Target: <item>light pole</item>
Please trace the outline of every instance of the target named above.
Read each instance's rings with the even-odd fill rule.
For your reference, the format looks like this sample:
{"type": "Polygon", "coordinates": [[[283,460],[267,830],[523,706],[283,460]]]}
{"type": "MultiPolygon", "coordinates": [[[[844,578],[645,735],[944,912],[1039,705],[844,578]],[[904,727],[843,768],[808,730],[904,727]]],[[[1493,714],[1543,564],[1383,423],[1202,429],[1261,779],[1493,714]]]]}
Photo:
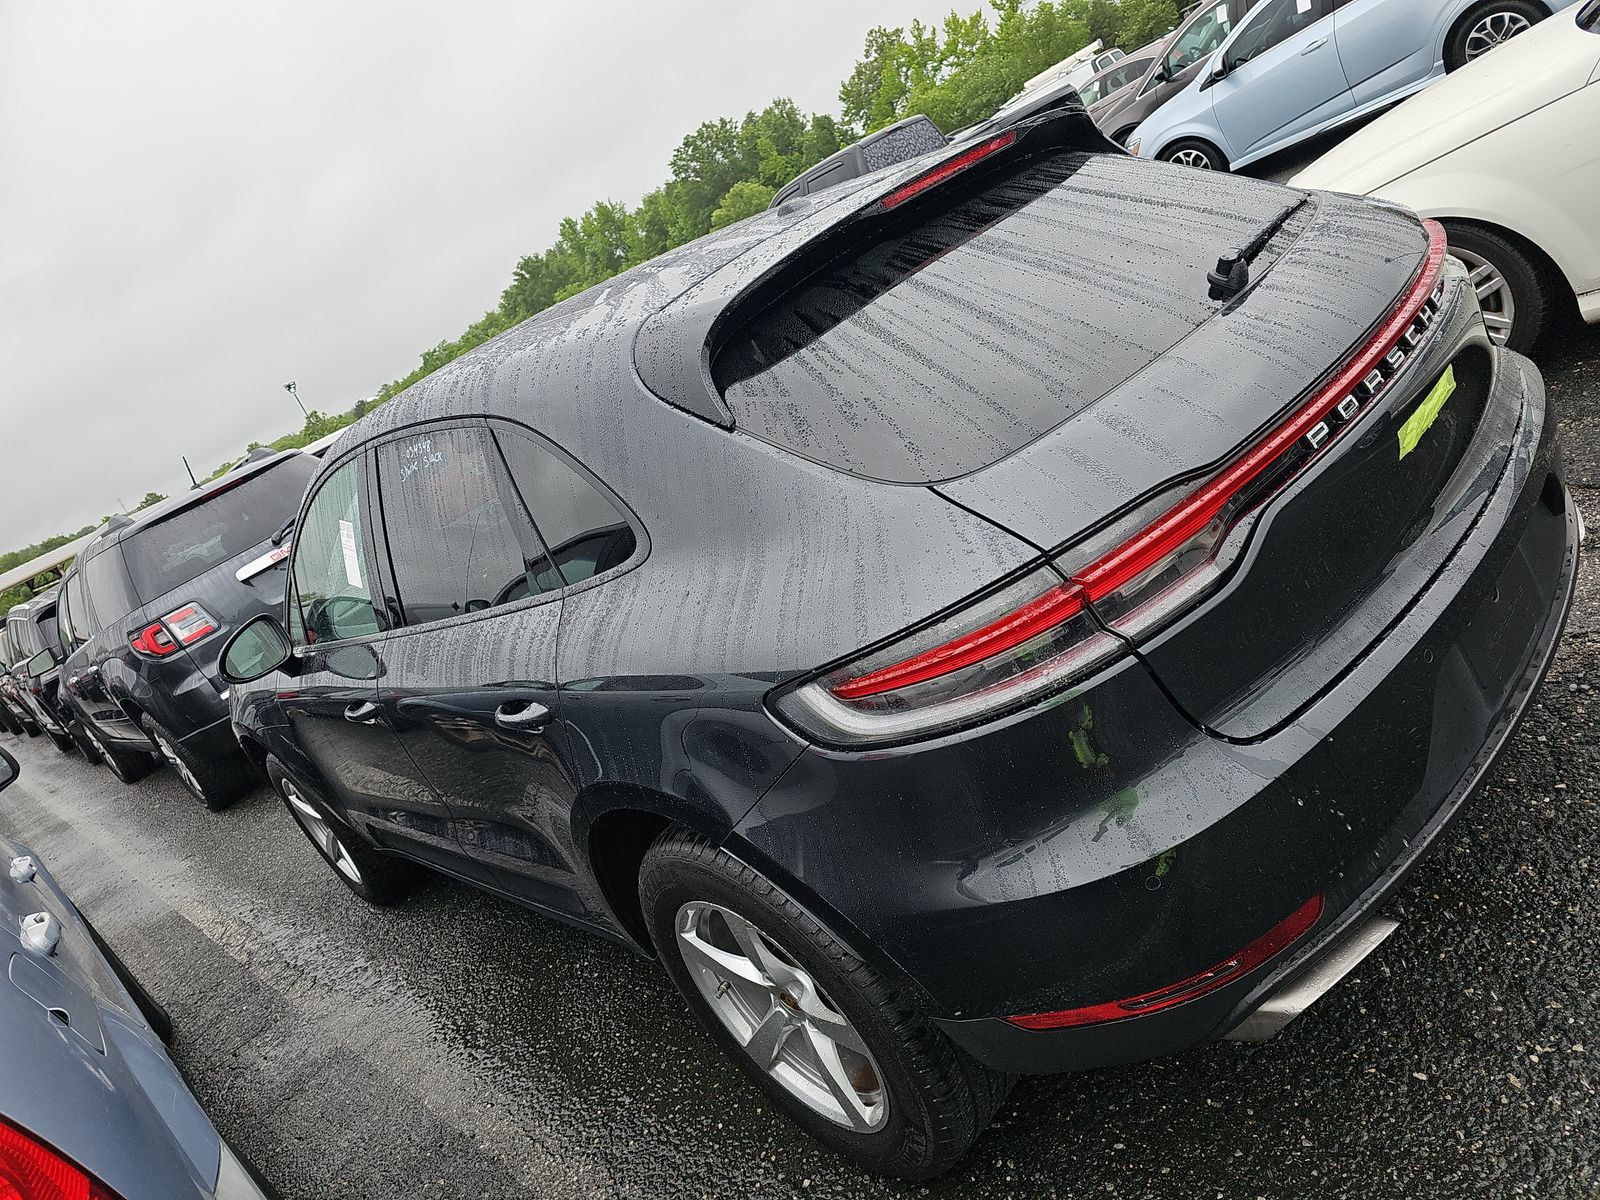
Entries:
{"type": "Polygon", "coordinates": [[[297,385],[295,381],[288,381],[281,386],[292,395],[302,411],[303,416],[308,419],[309,415],[305,409],[303,404],[298,396],[297,389],[297,385]]]}

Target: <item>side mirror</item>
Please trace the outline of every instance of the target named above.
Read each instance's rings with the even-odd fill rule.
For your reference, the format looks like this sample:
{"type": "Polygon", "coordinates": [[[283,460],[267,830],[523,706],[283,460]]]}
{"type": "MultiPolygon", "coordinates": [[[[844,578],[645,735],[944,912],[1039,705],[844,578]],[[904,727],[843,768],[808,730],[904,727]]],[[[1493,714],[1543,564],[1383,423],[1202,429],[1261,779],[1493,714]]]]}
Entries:
{"type": "Polygon", "coordinates": [[[292,658],[292,648],[286,633],[277,619],[270,615],[260,615],[247,622],[230,637],[223,647],[220,662],[221,673],[225,679],[234,684],[250,683],[285,666],[292,658]]]}
{"type": "Polygon", "coordinates": [[[1200,90],[1205,90],[1228,76],[1230,70],[1224,58],[1218,56],[1210,65],[1200,86],[1200,90]]]}
{"type": "Polygon", "coordinates": [[[0,791],[10,785],[20,775],[20,767],[16,759],[7,751],[0,749],[0,791]]]}
{"type": "Polygon", "coordinates": [[[38,679],[47,674],[57,666],[58,662],[55,653],[52,649],[47,648],[36,655],[28,661],[26,668],[27,675],[31,678],[38,679]]]}

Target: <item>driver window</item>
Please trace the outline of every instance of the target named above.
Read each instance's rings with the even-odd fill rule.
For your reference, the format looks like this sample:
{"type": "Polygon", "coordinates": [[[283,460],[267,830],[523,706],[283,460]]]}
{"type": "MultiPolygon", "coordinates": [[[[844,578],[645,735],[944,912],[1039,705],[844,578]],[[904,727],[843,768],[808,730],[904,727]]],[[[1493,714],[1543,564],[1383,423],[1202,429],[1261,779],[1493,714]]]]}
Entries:
{"type": "Polygon", "coordinates": [[[1232,30],[1227,3],[1221,3],[1202,13],[1180,36],[1174,47],[1165,57],[1169,75],[1175,77],[1194,63],[1211,55],[1232,30]]]}
{"type": "Polygon", "coordinates": [[[296,603],[290,603],[290,639],[297,645],[320,643],[373,634],[381,629],[372,601],[372,577],[363,534],[364,514],[361,502],[359,457],[333,472],[318,491],[295,534],[292,579],[296,603]]]}
{"type": "Polygon", "coordinates": [[[437,621],[526,599],[548,589],[538,572],[545,559],[544,547],[508,479],[500,453],[484,427],[426,429],[382,445],[376,451],[380,503],[400,604],[408,626],[437,621]]]}
{"type": "Polygon", "coordinates": [[[1269,0],[1255,13],[1254,18],[1230,47],[1227,56],[1227,65],[1230,70],[1261,55],[1317,21],[1326,13],[1323,0],[1269,0]]]}

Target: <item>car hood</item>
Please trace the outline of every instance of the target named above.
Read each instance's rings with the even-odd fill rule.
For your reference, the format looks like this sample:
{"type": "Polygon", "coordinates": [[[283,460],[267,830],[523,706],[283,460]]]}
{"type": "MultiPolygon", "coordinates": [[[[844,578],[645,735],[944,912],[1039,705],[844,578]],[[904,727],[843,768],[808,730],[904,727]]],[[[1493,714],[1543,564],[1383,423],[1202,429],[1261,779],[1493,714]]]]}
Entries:
{"type": "Polygon", "coordinates": [[[1388,112],[1318,159],[1292,180],[1294,186],[1368,195],[1401,177],[1479,138],[1588,84],[1600,60],[1600,37],[1577,27],[1574,12],[1567,9],[1467,65],[1388,112]]]}

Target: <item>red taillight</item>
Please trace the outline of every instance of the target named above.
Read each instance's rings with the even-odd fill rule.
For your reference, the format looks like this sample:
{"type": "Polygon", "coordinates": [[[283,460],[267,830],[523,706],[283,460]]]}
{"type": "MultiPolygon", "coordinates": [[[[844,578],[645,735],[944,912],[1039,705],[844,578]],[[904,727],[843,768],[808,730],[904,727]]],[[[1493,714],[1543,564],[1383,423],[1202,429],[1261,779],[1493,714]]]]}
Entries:
{"type": "Polygon", "coordinates": [[[1048,1030],[1112,1022],[1161,1010],[1195,999],[1236,981],[1278,955],[1315,926],[1323,911],[1323,895],[1319,892],[1288,917],[1234,955],[1207,970],[1165,987],[1124,999],[1058,1011],[1008,1017],[1008,1023],[1030,1030],[1048,1030]]]}
{"type": "Polygon", "coordinates": [[[997,152],[1014,144],[1016,140],[1016,131],[1009,131],[985,141],[945,161],[882,197],[880,203],[884,209],[892,209],[997,152]]]}
{"type": "Polygon", "coordinates": [[[220,626],[197,604],[188,604],[165,615],[158,621],[143,628],[129,640],[135,650],[149,657],[160,658],[168,656],[183,646],[191,645],[217,631],[220,626]]]}
{"type": "MultiPolygon", "coordinates": [[[[1248,507],[1237,502],[1243,491],[1351,396],[1412,325],[1437,285],[1446,249],[1443,227],[1425,220],[1429,244],[1422,269],[1400,303],[1371,338],[1313,398],[1211,480],[1163,513],[1139,533],[1071,574],[1092,606],[1142,581],[1161,577],[1160,594],[1165,595],[1173,584],[1159,568],[1188,551],[1196,551],[1182,574],[1204,569],[1211,561],[1229,525],[1266,498],[1261,495],[1248,507]]],[[[1159,617],[1168,615],[1173,605],[1162,605],[1159,613],[1148,606],[1155,596],[1124,595],[1115,612],[1095,610],[1115,625],[1117,616],[1138,608],[1141,618],[1134,630],[1119,626],[1125,632],[1142,632],[1159,617]]],[[[1191,601],[1197,589],[1182,588],[1181,600],[1191,601]]],[[[1319,451],[1338,435],[1336,431],[1318,444],[1319,451]]]]}
{"type": "Polygon", "coordinates": [[[180,644],[188,646],[218,630],[218,624],[198,605],[190,604],[165,615],[162,620],[180,644]]]}
{"type": "Polygon", "coordinates": [[[0,1120],[0,1200],[117,1200],[113,1194],[53,1151],[10,1123],[0,1120]]]}
{"type": "MultiPolygon", "coordinates": [[[[1285,454],[1347,401],[1418,319],[1437,284],[1446,248],[1441,226],[1427,221],[1428,249],[1421,271],[1391,315],[1317,394],[1214,477],[1175,503],[1151,502],[1142,515],[1125,516],[1099,547],[1078,551],[1088,562],[1063,583],[1061,574],[1044,567],[946,617],[800,686],[775,693],[772,706],[806,734],[828,744],[850,746],[928,736],[1019,706],[1101,668],[1126,650],[1125,638],[1142,636],[1210,590],[1226,570],[1217,553],[1231,535],[1248,528],[1243,520],[1303,464],[1285,454]]],[[[962,154],[890,195],[934,184],[938,171],[969,165],[962,154]]],[[[993,153],[1005,135],[969,151],[993,153]]],[[[1314,448],[1320,451],[1339,435],[1333,429],[1314,448]]]]}
{"type": "Polygon", "coordinates": [[[1076,589],[1057,585],[1036,598],[979,629],[894,664],[834,684],[830,690],[840,699],[851,700],[886,692],[945,675],[1012,648],[1082,612],[1083,602],[1076,589]]]}
{"type": "Polygon", "coordinates": [[[926,736],[1035,699],[1106,663],[1123,651],[1120,640],[1100,630],[1088,613],[1079,589],[1063,582],[1054,570],[1043,566],[969,604],[953,614],[773,699],[776,711],[816,739],[838,745],[855,745],[926,736]]]}
{"type": "Polygon", "coordinates": [[[135,650],[150,657],[164,657],[173,653],[180,647],[159,621],[144,628],[132,637],[130,643],[135,650]]]}

